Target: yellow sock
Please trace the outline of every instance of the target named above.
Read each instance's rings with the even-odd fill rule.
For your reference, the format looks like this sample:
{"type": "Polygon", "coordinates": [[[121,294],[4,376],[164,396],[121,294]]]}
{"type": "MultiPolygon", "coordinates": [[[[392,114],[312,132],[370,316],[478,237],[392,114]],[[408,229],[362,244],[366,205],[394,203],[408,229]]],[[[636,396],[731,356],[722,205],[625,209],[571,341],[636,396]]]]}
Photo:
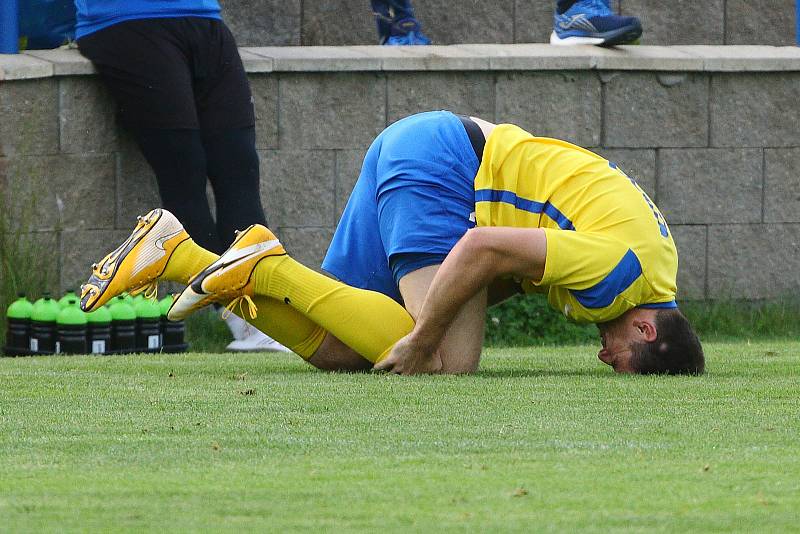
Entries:
{"type": "Polygon", "coordinates": [[[240,314],[240,310],[234,310],[243,318],[260,330],[307,360],[313,355],[322,343],[327,332],[321,327],[292,307],[272,298],[256,295],[253,299],[258,309],[258,314],[255,319],[251,319],[248,314],[240,314]]]}
{"type": "Polygon", "coordinates": [[[372,362],[378,361],[401,338],[410,332],[414,325],[413,319],[401,305],[381,293],[354,288],[309,269],[287,256],[267,258],[258,263],[253,275],[256,294],[272,297],[289,305],[335,336],[362,356],[372,362]]]}
{"type": "MultiPolygon", "coordinates": [[[[321,344],[326,334],[325,330],[293,308],[273,299],[258,296],[253,299],[260,313],[256,319],[250,319],[248,315],[236,312],[260,330],[307,360],[314,354],[321,344]]],[[[193,240],[189,239],[178,245],[169,260],[161,279],[187,284],[190,278],[218,259],[219,256],[197,245],[193,240]]]]}
{"type": "Polygon", "coordinates": [[[219,256],[199,246],[193,240],[189,239],[182,242],[178,245],[169,259],[163,273],[159,278],[184,284],[187,284],[190,278],[207,267],[219,258],[219,256]]]}

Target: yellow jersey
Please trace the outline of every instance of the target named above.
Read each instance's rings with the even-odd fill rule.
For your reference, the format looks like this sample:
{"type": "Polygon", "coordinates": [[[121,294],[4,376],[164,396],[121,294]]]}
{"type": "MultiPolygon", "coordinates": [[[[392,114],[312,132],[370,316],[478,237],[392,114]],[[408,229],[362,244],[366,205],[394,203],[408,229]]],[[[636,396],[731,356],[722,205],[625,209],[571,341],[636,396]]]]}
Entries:
{"type": "Polygon", "coordinates": [[[525,292],[546,292],[549,304],[573,321],[598,323],[612,320],[633,307],[676,308],[675,299],[678,260],[675,244],[662,214],[641,187],[614,164],[592,152],[564,141],[533,136],[515,125],[502,124],[495,127],[486,142],[483,157],[475,180],[476,226],[543,228],[546,234],[547,250],[543,277],[540,281],[522,280],[525,292]]]}

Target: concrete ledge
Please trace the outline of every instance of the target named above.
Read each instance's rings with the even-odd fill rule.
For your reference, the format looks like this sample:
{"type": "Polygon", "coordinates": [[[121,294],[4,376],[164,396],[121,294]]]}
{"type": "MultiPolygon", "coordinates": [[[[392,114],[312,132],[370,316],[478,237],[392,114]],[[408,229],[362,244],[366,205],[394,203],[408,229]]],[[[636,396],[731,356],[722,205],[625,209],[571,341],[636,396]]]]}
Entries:
{"type": "Polygon", "coordinates": [[[795,71],[800,70],[800,47],[750,46],[716,46],[699,45],[695,46],[681,46],[671,47],[674,49],[702,59],[704,71],[715,72],[737,72],[748,71],[752,72],[777,71],[795,71]]]}
{"type": "MultiPolygon", "coordinates": [[[[603,48],[591,46],[557,47],[546,44],[464,44],[460,45],[415,47],[352,46],[286,46],[241,48],[240,53],[248,73],[279,72],[314,72],[449,71],[479,71],[572,70],[700,72],[755,72],[800,71],[800,47],[748,46],[624,46],[613,48],[603,48]]],[[[31,51],[18,55],[0,55],[0,79],[6,80],[91,74],[95,72],[90,62],[81,56],[78,50],[58,50],[31,51]]]]}
{"type": "Polygon", "coordinates": [[[53,73],[53,67],[52,63],[34,58],[24,54],[16,55],[0,54],[0,80],[15,80],[52,77],[53,73]]]}
{"type": "Polygon", "coordinates": [[[55,49],[53,50],[36,50],[25,52],[24,55],[46,61],[52,64],[53,68],[53,74],[57,76],[80,75],[91,74],[96,73],[93,64],[76,50],[70,49],[55,49]]]}

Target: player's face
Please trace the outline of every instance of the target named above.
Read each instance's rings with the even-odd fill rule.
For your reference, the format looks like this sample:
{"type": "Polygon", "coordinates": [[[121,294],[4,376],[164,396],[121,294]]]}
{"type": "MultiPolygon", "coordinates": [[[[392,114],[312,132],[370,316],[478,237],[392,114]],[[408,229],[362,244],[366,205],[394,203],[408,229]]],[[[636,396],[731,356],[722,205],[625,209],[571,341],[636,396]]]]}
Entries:
{"type": "Polygon", "coordinates": [[[632,355],[631,346],[636,340],[636,330],[627,316],[623,315],[613,321],[605,323],[601,323],[597,325],[600,332],[602,347],[598,354],[599,359],[613,368],[616,373],[634,373],[635,371],[631,363],[632,355]]]}

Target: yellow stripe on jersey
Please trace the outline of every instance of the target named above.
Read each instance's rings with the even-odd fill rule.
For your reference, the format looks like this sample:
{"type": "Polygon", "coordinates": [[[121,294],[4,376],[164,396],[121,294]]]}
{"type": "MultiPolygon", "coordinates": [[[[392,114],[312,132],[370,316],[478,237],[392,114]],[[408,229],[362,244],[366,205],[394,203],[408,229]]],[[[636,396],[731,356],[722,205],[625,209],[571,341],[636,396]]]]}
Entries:
{"type": "Polygon", "coordinates": [[[633,307],[674,307],[677,269],[677,252],[665,220],[655,205],[638,185],[613,164],[590,151],[560,140],[536,137],[513,125],[504,124],[496,126],[487,140],[482,161],[475,182],[477,225],[544,228],[547,240],[547,256],[543,279],[538,282],[524,280],[523,287],[530,291],[536,284],[547,289],[549,303],[571,319],[580,322],[604,322],[615,318],[633,307]]]}

